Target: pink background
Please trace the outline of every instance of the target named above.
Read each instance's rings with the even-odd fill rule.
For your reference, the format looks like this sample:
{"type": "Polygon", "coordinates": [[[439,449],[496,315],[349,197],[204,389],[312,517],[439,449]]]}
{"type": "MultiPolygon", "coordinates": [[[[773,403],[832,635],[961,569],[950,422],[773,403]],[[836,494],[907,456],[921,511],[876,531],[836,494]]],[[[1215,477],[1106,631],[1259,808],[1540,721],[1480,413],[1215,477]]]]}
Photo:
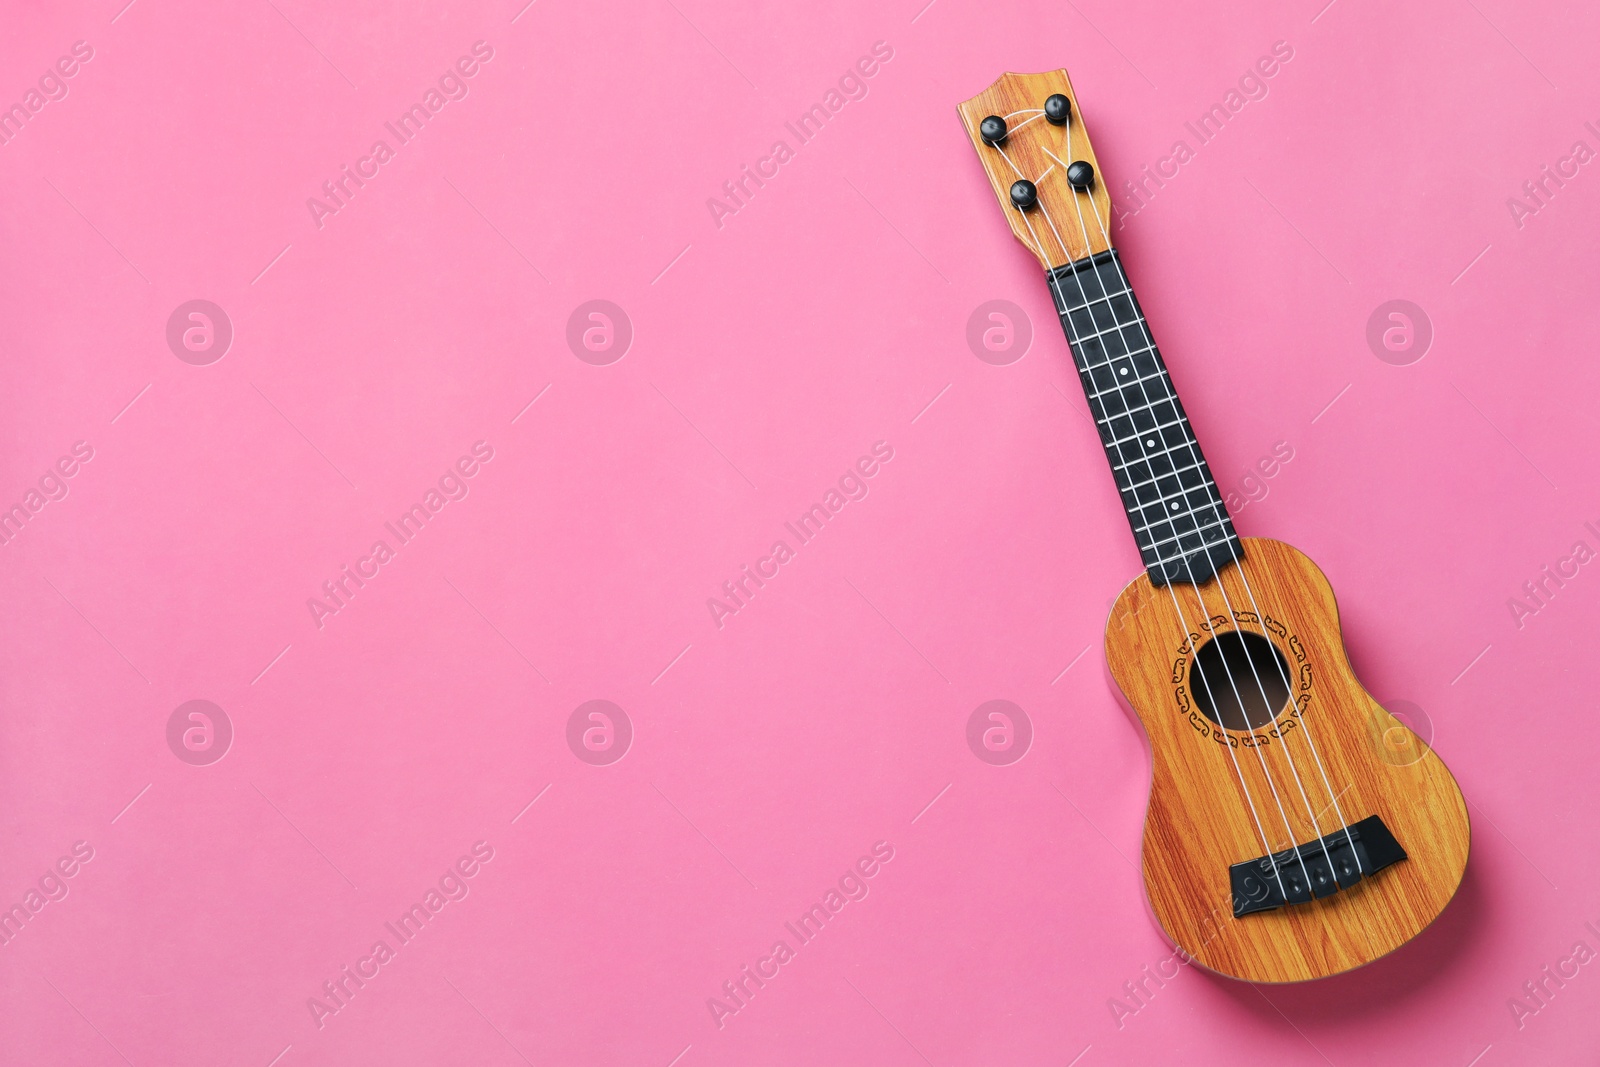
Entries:
{"type": "Polygon", "coordinates": [[[7,1064],[1027,1064],[1192,1062],[1509,1064],[1587,1062],[1600,1032],[1600,968],[1585,966],[1537,1013],[1517,1019],[1507,1002],[1600,924],[1593,685],[1600,579],[1588,565],[1520,628],[1507,601],[1600,523],[1593,408],[1600,177],[1587,165],[1519,228],[1506,202],[1600,120],[1594,14],[1494,1],[1191,4],[902,2],[406,5],[101,0],[6,11],[0,103],[22,97],[80,39],[94,55],[0,151],[1,507],[17,504],[78,440],[94,455],[0,553],[0,905],[17,905],[77,840],[94,855],[0,951],[0,1060],[7,1064]],[[1474,856],[1458,900],[1421,940],[1358,976],[1259,990],[1186,970],[1120,1021],[1109,1001],[1171,950],[1147,919],[1133,867],[1148,775],[1141,744],[1104,681],[1099,644],[1108,602],[1139,565],[1035,264],[1008,234],[953,109],[1004,71],[1069,67],[1111,189],[1158,159],[1280,39],[1295,57],[1117,236],[1219,480],[1230,489],[1281,440],[1295,453],[1236,520],[1309,552],[1339,590],[1352,658],[1377,698],[1416,706],[1473,806],[1474,856]],[[895,458],[721,630],[705,605],[878,440],[895,458]],[[480,39],[494,58],[320,230],[305,204],[480,39]],[[894,849],[869,886],[720,1029],[706,1004],[880,840],[894,849]],[[306,604],[479,440],[495,457],[320,630],[306,604]],[[307,1004],[479,840],[494,850],[468,887],[321,1027],[307,1004]],[[877,43],[894,51],[854,100],[719,229],[707,205],[877,43]],[[1035,327],[1031,351],[1006,367],[980,362],[964,340],[968,315],[992,298],[1020,303],[1035,327]],[[971,711],[992,698],[1017,702],[1033,724],[1032,750],[1008,767],[980,762],[965,742],[971,711]],[[236,333],[224,359],[201,367],[178,360],[164,338],[173,309],[197,297],[222,306],[236,333]],[[1396,297],[1421,305],[1436,333],[1426,357],[1403,367],[1379,360],[1364,339],[1372,310],[1396,297]],[[224,760],[193,767],[167,747],[168,717],[192,698],[220,705],[236,733],[224,760]],[[624,308],[635,335],[623,359],[595,367],[568,350],[568,316],[593,298],[624,308]],[[593,767],[567,746],[568,716],[592,698],[615,702],[634,728],[625,759],[593,767]]]}

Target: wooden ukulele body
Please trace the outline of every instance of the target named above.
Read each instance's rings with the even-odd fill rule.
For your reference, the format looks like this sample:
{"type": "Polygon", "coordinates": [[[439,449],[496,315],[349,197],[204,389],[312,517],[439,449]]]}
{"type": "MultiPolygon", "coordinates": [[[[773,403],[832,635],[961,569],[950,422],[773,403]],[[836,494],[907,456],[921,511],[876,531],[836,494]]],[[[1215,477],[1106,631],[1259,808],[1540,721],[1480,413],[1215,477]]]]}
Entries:
{"type": "Polygon", "coordinates": [[[1154,772],[1142,843],[1142,876],[1153,917],[1175,945],[1208,970],[1253,982],[1281,983],[1325,977],[1373,962],[1427,928],[1453,897],[1464,873],[1470,842],[1468,812],[1454,779],[1433,750],[1374,701],[1354,676],[1343,645],[1334,596],[1325,576],[1305,555],[1277,540],[1245,538],[1243,560],[1198,586],[1182,582],[1155,588],[1146,574],[1128,584],[1114,604],[1104,640],[1108,669],[1147,736],[1154,772]],[[1263,856],[1262,832],[1275,852],[1340,830],[1345,825],[1377,814],[1406,853],[1406,858],[1327,897],[1234,917],[1228,867],[1263,856]],[[1192,676],[1196,649],[1230,630],[1272,639],[1288,666],[1290,696],[1276,718],[1251,730],[1226,730],[1200,712],[1192,676]]]}

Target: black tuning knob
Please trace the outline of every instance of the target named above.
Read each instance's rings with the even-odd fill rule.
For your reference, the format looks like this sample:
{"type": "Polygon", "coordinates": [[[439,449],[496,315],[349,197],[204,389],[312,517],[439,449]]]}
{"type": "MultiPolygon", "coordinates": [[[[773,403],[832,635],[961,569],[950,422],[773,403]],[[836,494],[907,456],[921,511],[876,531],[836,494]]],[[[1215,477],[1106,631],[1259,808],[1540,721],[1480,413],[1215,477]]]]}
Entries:
{"type": "Polygon", "coordinates": [[[1058,126],[1066,124],[1071,118],[1071,103],[1068,97],[1062,94],[1052,94],[1046,100],[1044,106],[1044,113],[1048,122],[1058,126]]]}
{"type": "Polygon", "coordinates": [[[1095,177],[1092,165],[1085,161],[1079,160],[1071,164],[1067,169],[1066,175],[1069,182],[1074,188],[1080,191],[1087,190],[1093,185],[1095,177]]]}
{"type": "Polygon", "coordinates": [[[986,117],[981,121],[979,131],[983,140],[992,145],[996,145],[1005,140],[1007,133],[1007,126],[1004,119],[994,114],[986,117]]]}
{"type": "Polygon", "coordinates": [[[1025,211],[1035,206],[1038,200],[1036,187],[1033,182],[1023,179],[1015,182],[1011,185],[1009,193],[1011,201],[1019,210],[1025,211]]]}

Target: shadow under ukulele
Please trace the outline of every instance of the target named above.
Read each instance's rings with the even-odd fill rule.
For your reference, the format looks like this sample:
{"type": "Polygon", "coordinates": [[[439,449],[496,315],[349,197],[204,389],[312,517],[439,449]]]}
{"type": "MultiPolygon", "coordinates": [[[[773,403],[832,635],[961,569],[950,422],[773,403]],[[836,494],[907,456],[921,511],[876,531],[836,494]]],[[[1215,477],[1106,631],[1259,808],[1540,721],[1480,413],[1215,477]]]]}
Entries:
{"type": "Polygon", "coordinates": [[[1145,569],[1114,603],[1105,638],[1106,666],[1147,737],[1153,776],[1141,851],[1143,883],[1152,915],[1171,941],[1207,970],[1254,982],[1293,982],[1339,974],[1379,959],[1422,932],[1449,903],[1464,874],[1470,842],[1468,810],[1444,762],[1363,690],[1348,662],[1331,587],[1310,559],[1282,542],[1238,536],[1110,235],[1110,203],[1066,71],[1006,75],[958,109],[1014,236],[1039,259],[1145,569]],[[1370,741],[1374,730],[1392,744],[1415,747],[1415,759],[1386,759],[1370,741]]]}

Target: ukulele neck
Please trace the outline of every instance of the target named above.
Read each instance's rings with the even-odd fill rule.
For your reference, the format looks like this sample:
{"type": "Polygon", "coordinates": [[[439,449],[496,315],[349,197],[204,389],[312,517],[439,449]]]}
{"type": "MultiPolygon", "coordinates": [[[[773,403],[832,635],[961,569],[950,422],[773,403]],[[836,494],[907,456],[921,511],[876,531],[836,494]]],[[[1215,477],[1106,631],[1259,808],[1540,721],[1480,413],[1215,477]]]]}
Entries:
{"type": "Polygon", "coordinates": [[[1243,548],[1114,247],[1050,270],[1047,277],[1089,405],[1143,561],[1154,586],[1176,581],[1203,583],[1226,564],[1243,558],[1243,548]]]}

